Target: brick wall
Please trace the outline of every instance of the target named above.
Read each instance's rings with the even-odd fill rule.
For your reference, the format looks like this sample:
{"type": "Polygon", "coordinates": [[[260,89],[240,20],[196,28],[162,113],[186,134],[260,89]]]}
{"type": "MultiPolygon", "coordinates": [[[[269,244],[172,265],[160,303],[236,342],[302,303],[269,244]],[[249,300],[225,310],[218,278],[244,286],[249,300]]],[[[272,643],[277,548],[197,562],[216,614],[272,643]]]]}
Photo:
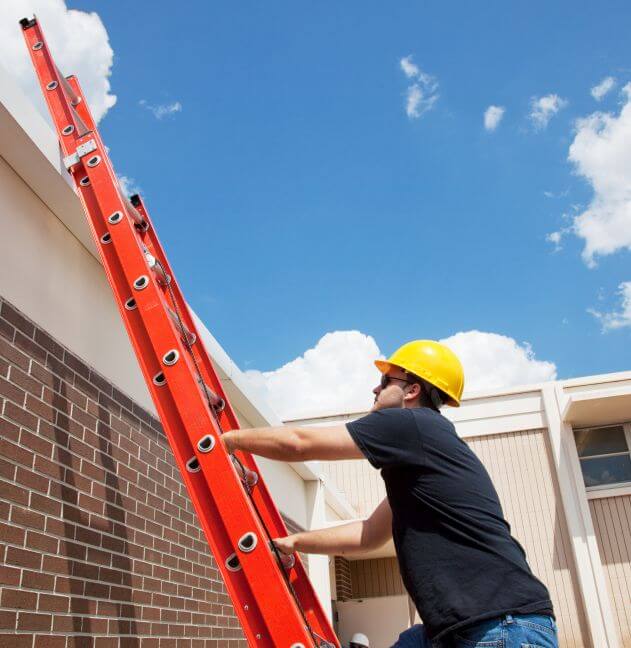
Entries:
{"type": "Polygon", "coordinates": [[[350,561],[342,556],[336,556],[334,565],[335,569],[337,600],[344,601],[352,598],[352,585],[350,561]]]}
{"type": "Polygon", "coordinates": [[[0,297],[0,648],[101,648],[139,646],[143,648],[187,648],[191,646],[247,646],[220,575],[208,549],[158,421],[0,297]]]}

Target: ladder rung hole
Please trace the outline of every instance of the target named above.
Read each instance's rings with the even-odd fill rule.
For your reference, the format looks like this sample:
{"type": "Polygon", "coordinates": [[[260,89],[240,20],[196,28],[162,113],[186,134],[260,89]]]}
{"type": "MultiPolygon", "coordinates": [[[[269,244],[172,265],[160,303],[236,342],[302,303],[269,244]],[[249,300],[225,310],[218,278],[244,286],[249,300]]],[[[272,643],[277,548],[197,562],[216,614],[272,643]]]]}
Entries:
{"type": "Polygon", "coordinates": [[[188,460],[186,464],[186,468],[188,472],[195,473],[200,471],[201,467],[201,466],[197,457],[195,456],[194,456],[188,460]]]}
{"type": "Polygon", "coordinates": [[[197,446],[200,452],[205,453],[210,452],[214,448],[215,444],[215,437],[209,434],[201,438],[198,442],[197,446]]]}
{"type": "Polygon", "coordinates": [[[241,551],[245,553],[248,553],[254,550],[257,545],[257,538],[256,534],[252,532],[248,532],[242,536],[238,542],[238,546],[241,551]]]}
{"type": "Polygon", "coordinates": [[[80,181],[79,183],[80,185],[85,187],[90,185],[90,180],[88,176],[84,176],[80,181]]]}
{"type": "Polygon", "coordinates": [[[126,300],[125,305],[125,309],[129,311],[135,310],[137,307],[137,303],[136,301],[133,297],[126,300]]]}
{"type": "Polygon", "coordinates": [[[235,572],[241,569],[240,561],[235,552],[226,559],[225,564],[229,571],[235,572]]]}
{"type": "Polygon", "coordinates": [[[225,408],[225,401],[222,399],[220,399],[218,403],[215,406],[214,404],[214,408],[216,412],[222,412],[225,408]]]}
{"type": "Polygon", "coordinates": [[[108,233],[105,233],[100,239],[101,243],[103,244],[107,244],[111,243],[111,235],[108,231],[108,233]]]}
{"type": "Polygon", "coordinates": [[[43,42],[41,41],[37,41],[32,47],[33,50],[37,51],[43,48],[43,42]]]}
{"type": "Polygon", "coordinates": [[[149,283],[149,278],[145,275],[143,275],[139,277],[134,281],[134,288],[138,290],[141,290],[147,287],[149,283]]]}
{"type": "Polygon", "coordinates": [[[157,386],[162,386],[167,383],[166,382],[166,377],[164,373],[162,372],[158,372],[153,378],[153,383],[157,386]]]}
{"type": "Polygon", "coordinates": [[[164,354],[163,359],[163,363],[168,366],[174,365],[178,361],[179,357],[179,353],[177,350],[173,349],[164,354]]]}
{"type": "Polygon", "coordinates": [[[291,645],[290,648],[305,648],[304,644],[300,643],[295,643],[291,645]]]}
{"type": "Polygon", "coordinates": [[[74,126],[70,124],[71,125],[68,125],[62,129],[62,134],[65,135],[69,135],[74,132],[74,126]]]}
{"type": "Polygon", "coordinates": [[[135,224],[136,229],[140,231],[141,232],[145,232],[149,229],[149,225],[148,221],[143,221],[139,224],[135,224]]]}
{"type": "Polygon", "coordinates": [[[111,224],[116,224],[120,222],[122,220],[123,216],[122,212],[118,211],[117,211],[113,213],[108,217],[108,222],[111,224]]]}
{"type": "Polygon", "coordinates": [[[46,89],[50,91],[55,90],[58,86],[58,85],[57,81],[54,81],[54,80],[47,84],[46,89]]]}
{"type": "Polygon", "coordinates": [[[96,155],[94,156],[93,156],[87,161],[87,165],[90,167],[94,167],[98,165],[99,164],[101,160],[100,156],[96,155]]]}

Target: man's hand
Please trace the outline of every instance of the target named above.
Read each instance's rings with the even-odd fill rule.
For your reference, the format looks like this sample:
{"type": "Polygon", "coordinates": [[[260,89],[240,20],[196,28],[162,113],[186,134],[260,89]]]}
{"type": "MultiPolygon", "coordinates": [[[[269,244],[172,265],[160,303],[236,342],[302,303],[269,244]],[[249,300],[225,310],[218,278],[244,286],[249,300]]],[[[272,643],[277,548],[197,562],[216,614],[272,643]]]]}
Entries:
{"type": "Polygon", "coordinates": [[[273,543],[282,555],[290,555],[295,552],[296,534],[285,537],[273,539],[273,543]]]}

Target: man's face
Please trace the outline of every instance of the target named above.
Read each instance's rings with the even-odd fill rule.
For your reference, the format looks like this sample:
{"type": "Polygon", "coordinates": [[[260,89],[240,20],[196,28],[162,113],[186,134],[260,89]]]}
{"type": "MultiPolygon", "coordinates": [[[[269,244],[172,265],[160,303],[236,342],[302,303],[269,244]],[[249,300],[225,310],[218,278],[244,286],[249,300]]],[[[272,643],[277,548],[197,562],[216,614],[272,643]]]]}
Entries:
{"type": "Polygon", "coordinates": [[[371,411],[376,411],[386,408],[398,408],[405,407],[406,395],[409,391],[410,381],[405,372],[397,367],[391,367],[382,377],[380,384],[373,389],[375,396],[374,403],[371,411]]]}

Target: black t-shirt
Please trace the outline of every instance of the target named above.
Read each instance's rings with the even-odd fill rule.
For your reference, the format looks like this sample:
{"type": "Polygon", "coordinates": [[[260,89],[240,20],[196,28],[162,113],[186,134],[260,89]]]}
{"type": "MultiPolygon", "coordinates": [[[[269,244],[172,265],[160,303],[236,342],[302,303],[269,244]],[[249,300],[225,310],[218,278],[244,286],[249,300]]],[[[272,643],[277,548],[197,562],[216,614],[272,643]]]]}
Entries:
{"type": "Polygon", "coordinates": [[[377,411],[346,425],[355,442],[372,465],[381,470],[393,516],[392,531],[403,582],[418,610],[430,638],[437,639],[461,627],[505,614],[553,614],[548,589],[531,573],[522,546],[511,536],[509,524],[505,521],[496,491],[485,468],[466,443],[459,438],[452,423],[430,408],[403,409],[397,408],[377,411]]]}

